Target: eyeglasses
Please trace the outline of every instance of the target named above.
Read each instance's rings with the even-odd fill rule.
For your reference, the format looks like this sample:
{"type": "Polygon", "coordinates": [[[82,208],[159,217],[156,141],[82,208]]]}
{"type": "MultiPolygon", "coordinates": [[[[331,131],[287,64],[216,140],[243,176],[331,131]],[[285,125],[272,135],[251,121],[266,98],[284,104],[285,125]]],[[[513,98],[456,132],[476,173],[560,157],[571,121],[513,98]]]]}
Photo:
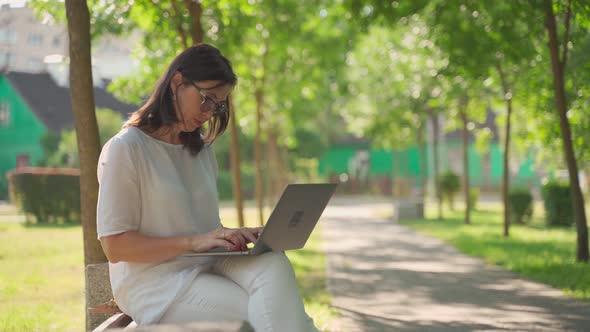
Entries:
{"type": "Polygon", "coordinates": [[[197,86],[192,80],[187,80],[190,84],[196,88],[199,93],[201,97],[201,110],[204,112],[212,112],[212,116],[220,116],[228,112],[227,100],[219,103],[215,102],[211,97],[207,96],[205,92],[207,90],[197,86]]]}

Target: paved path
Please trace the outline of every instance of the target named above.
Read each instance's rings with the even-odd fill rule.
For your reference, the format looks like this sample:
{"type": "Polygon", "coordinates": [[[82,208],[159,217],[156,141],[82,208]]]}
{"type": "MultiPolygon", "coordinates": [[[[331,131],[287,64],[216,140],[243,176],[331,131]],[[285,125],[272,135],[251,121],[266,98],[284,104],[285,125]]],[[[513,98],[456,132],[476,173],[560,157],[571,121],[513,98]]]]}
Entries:
{"type": "Polygon", "coordinates": [[[466,256],[437,240],[418,234],[383,217],[390,205],[380,204],[358,204],[353,208],[349,205],[356,202],[336,199],[324,213],[323,225],[324,245],[328,262],[328,286],[332,294],[334,307],[340,311],[343,316],[332,325],[332,331],[590,331],[590,305],[567,298],[558,290],[536,283],[521,279],[515,274],[493,267],[487,266],[483,261],[466,256]],[[381,217],[375,215],[374,211],[380,211],[381,217]]]}

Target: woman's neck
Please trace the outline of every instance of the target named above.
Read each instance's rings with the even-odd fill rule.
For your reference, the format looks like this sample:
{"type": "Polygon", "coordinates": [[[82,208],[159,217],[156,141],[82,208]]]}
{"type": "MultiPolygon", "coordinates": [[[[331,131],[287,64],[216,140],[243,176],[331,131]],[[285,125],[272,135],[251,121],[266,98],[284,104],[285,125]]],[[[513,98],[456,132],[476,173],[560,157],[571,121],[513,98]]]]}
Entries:
{"type": "Polygon", "coordinates": [[[149,135],[159,140],[172,144],[182,144],[179,134],[180,134],[180,131],[176,130],[176,128],[172,127],[162,127],[150,133],[149,134],[149,135]]]}

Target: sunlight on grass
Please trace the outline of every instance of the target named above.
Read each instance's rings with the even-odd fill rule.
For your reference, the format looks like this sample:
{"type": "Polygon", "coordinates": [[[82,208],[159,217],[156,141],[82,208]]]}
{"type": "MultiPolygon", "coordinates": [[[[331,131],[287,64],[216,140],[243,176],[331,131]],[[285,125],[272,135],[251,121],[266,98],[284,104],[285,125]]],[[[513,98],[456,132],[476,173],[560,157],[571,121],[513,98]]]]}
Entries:
{"type": "MultiPolygon", "coordinates": [[[[80,226],[28,226],[22,223],[4,223],[0,222],[0,331],[83,331],[85,322],[84,309],[84,285],[82,232],[80,226]]],[[[293,264],[308,313],[312,316],[318,327],[326,327],[335,314],[330,307],[330,297],[326,289],[325,258],[321,250],[321,229],[316,229],[304,249],[289,252],[288,256],[293,264]]],[[[231,212],[221,216],[225,226],[232,227],[236,226],[235,213],[231,212]]],[[[246,220],[255,220],[255,209],[246,209],[246,220]]],[[[251,227],[255,224],[246,223],[251,227]]]]}
{"type": "MultiPolygon", "coordinates": [[[[406,221],[401,223],[418,231],[441,239],[457,248],[466,254],[484,258],[487,262],[498,265],[532,279],[561,289],[567,294],[582,300],[590,300],[590,265],[575,262],[576,246],[576,232],[574,227],[566,228],[560,228],[548,227],[544,225],[542,206],[537,204],[532,222],[528,225],[511,225],[509,238],[503,236],[502,212],[501,205],[497,203],[483,206],[472,214],[472,225],[463,224],[463,211],[445,211],[445,220],[439,221],[434,219],[424,220],[406,221]]],[[[433,219],[436,215],[436,210],[430,205],[426,215],[433,219]]]]}
{"type": "Polygon", "coordinates": [[[18,223],[0,224],[0,331],[83,331],[84,321],[84,279],[83,268],[82,235],[80,227],[50,227],[28,226],[18,223]]]}

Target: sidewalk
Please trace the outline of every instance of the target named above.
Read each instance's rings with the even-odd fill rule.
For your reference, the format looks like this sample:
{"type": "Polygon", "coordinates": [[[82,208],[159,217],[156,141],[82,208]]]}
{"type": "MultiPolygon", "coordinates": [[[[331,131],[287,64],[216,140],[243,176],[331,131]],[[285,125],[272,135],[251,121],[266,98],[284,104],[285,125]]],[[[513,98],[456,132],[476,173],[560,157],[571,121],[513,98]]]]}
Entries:
{"type": "Polygon", "coordinates": [[[495,267],[487,266],[483,261],[466,256],[437,240],[419,234],[382,217],[387,210],[391,211],[388,203],[357,204],[352,207],[345,202],[336,199],[325,212],[322,220],[325,252],[328,260],[328,287],[332,295],[333,305],[342,315],[331,327],[335,331],[590,331],[590,305],[565,297],[560,291],[547,286],[521,279],[517,275],[495,267]]]}

